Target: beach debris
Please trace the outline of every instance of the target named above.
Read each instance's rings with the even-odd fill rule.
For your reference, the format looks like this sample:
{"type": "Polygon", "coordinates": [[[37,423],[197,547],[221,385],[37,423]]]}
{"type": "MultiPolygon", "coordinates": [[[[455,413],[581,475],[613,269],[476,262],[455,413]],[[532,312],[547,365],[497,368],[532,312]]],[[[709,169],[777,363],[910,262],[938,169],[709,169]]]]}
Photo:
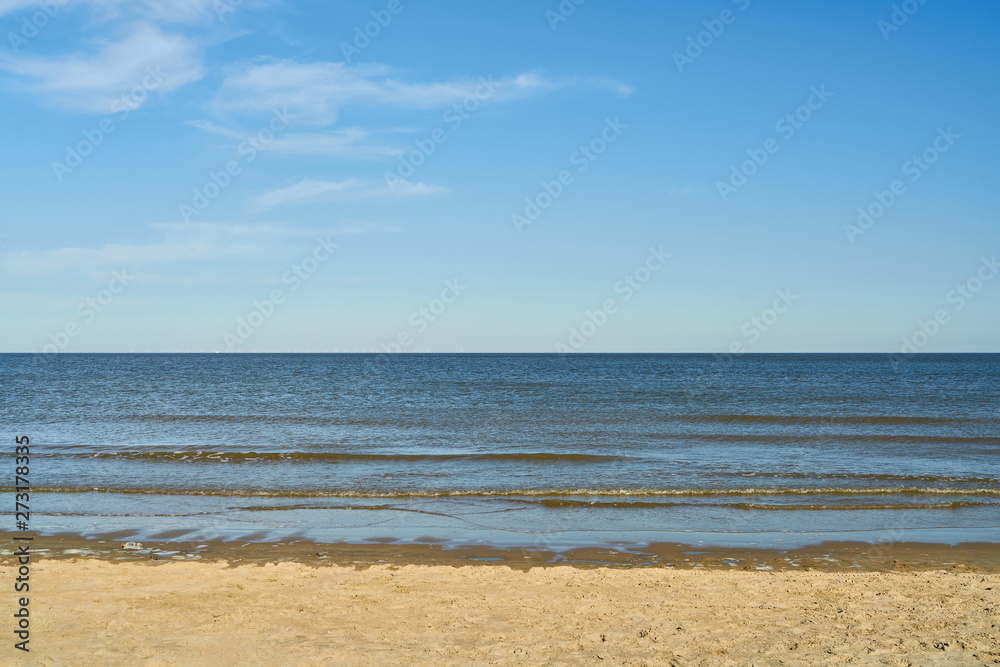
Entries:
{"type": "Polygon", "coordinates": [[[127,541],[121,543],[121,548],[128,550],[139,550],[143,549],[142,543],[134,541],[127,541]]]}

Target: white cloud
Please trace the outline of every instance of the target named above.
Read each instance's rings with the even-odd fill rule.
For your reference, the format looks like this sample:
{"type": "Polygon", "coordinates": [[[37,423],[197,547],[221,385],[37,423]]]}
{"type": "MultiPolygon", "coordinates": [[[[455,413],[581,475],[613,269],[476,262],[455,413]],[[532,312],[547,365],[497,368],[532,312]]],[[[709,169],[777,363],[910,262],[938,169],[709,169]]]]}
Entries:
{"type": "Polygon", "coordinates": [[[666,194],[666,198],[681,197],[685,197],[695,193],[695,186],[691,185],[678,186],[677,184],[672,184],[669,190],[666,194]]]}
{"type": "Polygon", "coordinates": [[[315,243],[314,238],[329,235],[352,235],[404,232],[402,227],[377,223],[366,223],[346,220],[336,227],[313,228],[290,225],[277,222],[235,223],[204,221],[167,221],[146,225],[152,232],[150,240],[133,243],[109,243],[93,248],[69,247],[9,252],[0,257],[0,267],[11,277],[41,276],[70,271],[92,276],[103,270],[127,268],[136,270],[145,269],[142,275],[149,275],[150,267],[189,264],[182,271],[211,270],[190,267],[190,263],[211,260],[214,268],[218,260],[258,258],[298,253],[304,243],[315,243]]]}
{"type": "Polygon", "coordinates": [[[336,62],[300,63],[283,60],[246,65],[230,72],[226,77],[216,100],[216,109],[221,112],[230,111],[263,112],[287,106],[296,116],[297,122],[326,127],[336,122],[340,106],[365,105],[420,109],[443,108],[471,97],[481,101],[508,101],[566,86],[587,86],[610,87],[618,94],[629,94],[631,89],[616,83],[602,80],[576,78],[557,80],[547,79],[534,72],[497,79],[491,76],[475,78],[457,78],[444,81],[413,83],[403,81],[396,70],[385,65],[364,63],[352,65],[336,62]]]}
{"type": "Polygon", "coordinates": [[[371,133],[357,128],[348,128],[334,132],[290,133],[276,139],[268,146],[268,150],[279,153],[296,155],[334,157],[346,159],[355,159],[370,160],[401,155],[404,151],[394,146],[364,143],[371,133]]]}
{"type": "Polygon", "coordinates": [[[398,198],[448,193],[448,189],[440,186],[431,185],[420,182],[414,183],[400,179],[396,181],[391,189],[386,183],[367,180],[351,179],[340,181],[322,181],[305,178],[293,185],[266,192],[254,198],[251,204],[251,209],[258,212],[281,206],[290,205],[312,200],[327,201],[350,200],[377,198],[398,198]]]}
{"type": "Polygon", "coordinates": [[[387,188],[383,191],[386,195],[399,198],[406,197],[419,196],[449,193],[448,189],[442,186],[431,185],[421,182],[412,182],[402,179],[395,180],[391,189],[387,188]]]}
{"type": "Polygon", "coordinates": [[[313,235],[318,232],[268,222],[244,224],[193,221],[189,222],[164,222],[148,225],[157,238],[138,243],[109,243],[97,248],[81,248],[67,247],[33,251],[27,250],[6,254],[2,264],[6,272],[14,276],[49,274],[67,270],[88,271],[110,268],[133,267],[233,257],[258,255],[273,247],[276,240],[285,237],[313,235]]]}
{"type": "Polygon", "coordinates": [[[136,10],[141,11],[152,20],[170,23],[184,23],[209,21],[223,18],[235,11],[245,8],[244,3],[233,0],[147,0],[140,2],[133,0],[89,0],[93,3],[120,11],[136,10]]]}
{"type": "Polygon", "coordinates": [[[22,9],[22,8],[36,6],[36,0],[0,0],[0,15],[8,13],[22,9]]]}
{"type": "MultiPolygon", "coordinates": [[[[357,127],[352,127],[334,131],[288,133],[277,137],[268,144],[267,151],[291,155],[331,157],[345,159],[371,160],[401,155],[404,151],[396,147],[368,142],[372,133],[357,127]]],[[[246,137],[238,131],[217,125],[207,120],[187,121],[190,126],[220,135],[236,141],[243,141],[246,137]]]]}
{"type": "Polygon", "coordinates": [[[404,227],[397,225],[388,225],[377,223],[348,223],[348,224],[336,230],[335,234],[342,235],[354,235],[374,233],[397,233],[405,231],[404,227]]]}
{"type": "Polygon", "coordinates": [[[137,108],[151,95],[172,91],[203,76],[199,48],[191,40],[178,35],[168,34],[149,24],[136,24],[126,37],[117,42],[105,41],[98,43],[92,53],[57,56],[0,55],[0,70],[14,77],[15,81],[30,90],[45,95],[58,105],[87,112],[108,113],[125,108],[137,108]],[[143,89],[141,93],[132,94],[137,89],[143,89]]]}
{"type": "Polygon", "coordinates": [[[236,223],[189,221],[172,221],[148,224],[149,228],[169,233],[208,236],[272,236],[289,237],[312,236],[322,233],[324,230],[295,227],[273,222],[247,223],[236,223]]]}
{"type": "Polygon", "coordinates": [[[253,210],[260,211],[284,205],[297,203],[322,196],[330,196],[357,193],[364,182],[357,179],[350,179],[342,181],[320,181],[306,178],[295,184],[264,193],[256,197],[251,205],[253,210]]]}
{"type": "Polygon", "coordinates": [[[258,248],[243,244],[220,247],[194,241],[184,242],[165,242],[140,245],[122,244],[107,244],[99,248],[62,248],[39,251],[25,251],[10,254],[4,258],[3,267],[9,274],[17,276],[45,274],[74,269],[89,270],[114,267],[118,268],[160,263],[200,260],[229,255],[246,255],[255,253],[258,248]]]}
{"type": "MultiPolygon", "coordinates": [[[[78,8],[86,8],[92,10],[98,19],[111,20],[124,18],[129,20],[141,18],[163,23],[185,23],[215,21],[226,17],[236,11],[243,10],[251,4],[250,0],[161,0],[50,0],[43,5],[39,0],[0,0],[0,16],[10,13],[30,9],[44,11],[54,17],[60,12],[78,8]]],[[[252,5],[256,8],[269,3],[262,0],[255,0],[252,5]]]]}

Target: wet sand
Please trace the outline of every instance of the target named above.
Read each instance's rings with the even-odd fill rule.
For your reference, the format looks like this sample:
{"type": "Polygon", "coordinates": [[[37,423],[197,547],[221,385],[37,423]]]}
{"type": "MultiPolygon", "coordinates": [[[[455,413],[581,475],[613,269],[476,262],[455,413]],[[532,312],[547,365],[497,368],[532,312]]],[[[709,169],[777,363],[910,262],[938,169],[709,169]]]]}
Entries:
{"type": "MultiPolygon", "coordinates": [[[[918,665],[1000,664],[1000,560],[996,544],[959,545],[830,543],[786,552],[697,548],[686,545],[652,545],[634,555],[589,548],[560,553],[518,550],[444,549],[439,545],[273,543],[146,543],[143,550],[122,550],[118,541],[61,536],[33,539],[31,571],[31,653],[25,656],[8,645],[0,650],[0,663],[101,665],[424,664],[810,665],[815,664],[918,665]]],[[[9,582],[16,576],[12,554],[0,555],[0,577],[9,582]]]]}
{"type": "MultiPolygon", "coordinates": [[[[121,549],[123,537],[115,533],[86,537],[72,534],[34,537],[31,550],[41,559],[97,559],[115,561],[163,563],[173,561],[225,562],[229,566],[290,562],[312,565],[339,565],[365,568],[374,565],[503,565],[517,570],[564,565],[580,568],[693,568],[753,570],[821,570],[825,571],[950,570],[1000,573],[1000,545],[993,543],[966,543],[957,545],[905,542],[882,543],[852,542],[830,542],[787,550],[732,547],[709,547],[675,543],[655,543],[627,550],[597,547],[552,551],[529,548],[500,548],[478,545],[446,546],[429,535],[416,544],[397,543],[391,536],[361,544],[339,543],[318,543],[307,540],[270,542],[246,541],[209,541],[149,540],[141,542],[143,549],[121,549]]],[[[0,565],[11,562],[11,547],[0,549],[0,565]]],[[[6,534],[3,544],[12,545],[11,534],[6,534]]]]}

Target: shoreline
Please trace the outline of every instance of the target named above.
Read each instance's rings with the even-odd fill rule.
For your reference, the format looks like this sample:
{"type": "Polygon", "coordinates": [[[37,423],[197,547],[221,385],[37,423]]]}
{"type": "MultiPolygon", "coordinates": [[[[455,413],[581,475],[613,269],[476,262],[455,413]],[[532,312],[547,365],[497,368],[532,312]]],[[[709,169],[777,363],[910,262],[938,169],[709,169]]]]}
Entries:
{"type": "MultiPolygon", "coordinates": [[[[487,545],[453,545],[428,537],[417,543],[399,543],[391,537],[359,543],[322,543],[308,540],[258,541],[188,541],[164,539],[142,541],[142,549],[122,549],[121,542],[130,538],[111,533],[91,536],[68,534],[36,536],[28,543],[34,560],[98,560],[114,562],[161,564],[169,562],[227,563],[231,566],[295,563],[317,567],[334,565],[360,567],[422,565],[468,566],[499,565],[518,570],[567,566],[579,569],[696,569],[730,571],[822,571],[826,572],[953,571],[1000,573],[1000,543],[973,542],[954,545],[940,543],[831,541],[786,548],[722,547],[661,541],[627,548],[596,546],[557,550],[534,547],[499,547],[487,545]]],[[[15,562],[13,533],[4,533],[0,550],[0,566],[9,566],[15,562]]]]}

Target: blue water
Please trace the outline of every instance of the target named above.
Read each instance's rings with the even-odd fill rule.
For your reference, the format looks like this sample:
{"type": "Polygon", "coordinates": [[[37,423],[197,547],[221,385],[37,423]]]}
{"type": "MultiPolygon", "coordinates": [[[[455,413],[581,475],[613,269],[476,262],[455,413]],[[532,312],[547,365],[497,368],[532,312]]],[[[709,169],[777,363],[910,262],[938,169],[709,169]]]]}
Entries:
{"type": "Polygon", "coordinates": [[[617,542],[637,543],[707,534],[717,543],[844,538],[954,541],[1000,539],[1000,355],[919,355],[900,365],[884,355],[748,355],[737,358],[694,355],[0,355],[4,442],[26,434],[32,441],[33,528],[43,532],[129,532],[138,536],[187,530],[193,539],[275,539],[295,534],[325,541],[432,537],[450,542],[560,546],[617,542]]]}

